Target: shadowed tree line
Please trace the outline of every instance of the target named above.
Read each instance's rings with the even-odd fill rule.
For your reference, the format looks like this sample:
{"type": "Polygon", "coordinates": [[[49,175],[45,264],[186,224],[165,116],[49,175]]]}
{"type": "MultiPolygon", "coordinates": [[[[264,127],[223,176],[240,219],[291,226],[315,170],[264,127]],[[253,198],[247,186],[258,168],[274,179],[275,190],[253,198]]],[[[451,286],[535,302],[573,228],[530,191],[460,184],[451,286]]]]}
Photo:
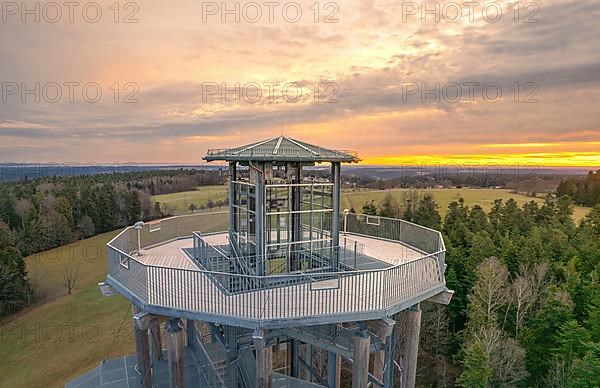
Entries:
{"type": "Polygon", "coordinates": [[[456,292],[448,307],[423,303],[418,383],[423,386],[506,387],[547,386],[552,387],[583,387],[600,386],[600,205],[596,206],[576,225],[572,217],[572,202],[567,196],[555,198],[548,195],[542,205],[532,201],[520,207],[515,200],[496,200],[488,213],[479,206],[467,207],[462,199],[450,203],[446,215],[442,221],[433,197],[409,191],[399,200],[388,194],[380,203],[366,202],[361,210],[369,214],[401,218],[442,231],[447,248],[446,263],[446,279],[449,288],[456,292]]]}
{"type": "Polygon", "coordinates": [[[578,204],[584,206],[594,206],[600,202],[600,170],[593,172],[589,172],[587,176],[583,177],[570,177],[563,180],[558,184],[557,191],[558,195],[569,195],[578,204]]]}
{"type": "Polygon", "coordinates": [[[200,185],[224,184],[226,177],[219,171],[182,170],[169,171],[153,171],[118,174],[103,174],[73,177],[52,177],[5,183],[0,186],[0,316],[13,312],[31,303],[33,292],[28,282],[23,256],[47,250],[98,234],[114,230],[141,220],[149,220],[164,216],[164,211],[158,203],[152,201],[152,195],[191,190],[200,185]]]}

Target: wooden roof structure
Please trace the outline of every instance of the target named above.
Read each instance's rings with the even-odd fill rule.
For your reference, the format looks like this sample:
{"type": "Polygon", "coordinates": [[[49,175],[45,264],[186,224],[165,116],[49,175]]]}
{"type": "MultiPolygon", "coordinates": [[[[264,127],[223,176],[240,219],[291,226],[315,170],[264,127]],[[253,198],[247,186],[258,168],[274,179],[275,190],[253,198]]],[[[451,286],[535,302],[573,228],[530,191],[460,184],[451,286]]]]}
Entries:
{"type": "Polygon", "coordinates": [[[310,162],[314,163],[329,162],[334,162],[351,163],[360,161],[356,152],[345,150],[335,150],[311,144],[290,138],[282,135],[278,137],[261,141],[238,147],[225,149],[209,149],[206,156],[203,159],[207,161],[233,161],[242,162],[255,161],[278,162],[310,162]]]}

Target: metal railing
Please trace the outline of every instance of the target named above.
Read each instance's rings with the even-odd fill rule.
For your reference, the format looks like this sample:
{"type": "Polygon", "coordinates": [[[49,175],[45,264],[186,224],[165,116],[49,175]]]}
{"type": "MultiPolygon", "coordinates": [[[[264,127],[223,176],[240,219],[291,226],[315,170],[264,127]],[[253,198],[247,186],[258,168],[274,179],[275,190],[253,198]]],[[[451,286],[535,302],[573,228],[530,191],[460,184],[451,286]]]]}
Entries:
{"type": "MultiPolygon", "coordinates": [[[[299,261],[300,270],[294,271],[290,274],[306,274],[311,275],[311,281],[332,279],[334,275],[330,275],[330,273],[339,271],[332,266],[334,262],[338,264],[338,268],[343,271],[357,271],[357,258],[364,254],[364,244],[344,238],[344,246],[335,247],[330,244],[319,245],[310,243],[300,244],[297,249],[288,251],[284,254],[277,252],[266,254],[267,263],[275,262],[275,268],[271,268],[267,276],[252,276],[254,265],[261,257],[255,256],[238,257],[232,245],[222,245],[216,246],[208,244],[199,232],[193,232],[193,247],[191,255],[204,270],[211,272],[210,276],[223,291],[228,293],[245,292],[289,285],[289,279],[278,276],[273,276],[278,268],[284,268],[291,257],[299,261]],[[231,278],[221,276],[225,273],[236,275],[249,275],[237,281],[231,282],[231,278]]],[[[303,279],[297,277],[297,282],[303,279]]]]}
{"type": "MultiPolygon", "coordinates": [[[[136,259],[130,248],[135,245],[137,231],[129,226],[109,243],[109,282],[113,281],[143,302],[149,305],[191,312],[199,312],[214,317],[215,321],[220,317],[233,317],[258,324],[271,320],[280,322],[313,317],[331,317],[348,314],[380,313],[405,303],[416,304],[429,294],[441,291],[445,284],[443,273],[445,249],[439,232],[400,220],[380,218],[376,226],[377,220],[369,220],[361,215],[347,217],[346,228],[348,232],[400,242],[422,252],[423,257],[382,269],[353,271],[308,273],[297,273],[282,275],[259,276],[195,269],[170,268],[144,264],[136,259]],[[224,292],[214,280],[217,276],[220,284],[254,284],[247,292],[232,293],[224,292]]],[[[188,227],[175,227],[176,221],[162,220],[161,229],[165,226],[165,237],[178,238],[188,227]]],[[[144,241],[156,244],[157,240],[148,236],[152,233],[149,226],[144,241]]],[[[191,232],[185,236],[191,237],[191,232]]]]}
{"type": "Polygon", "coordinates": [[[434,230],[426,227],[403,220],[362,214],[351,213],[343,214],[342,225],[342,230],[345,232],[383,239],[397,241],[411,248],[427,254],[434,253],[445,250],[444,244],[440,232],[434,230]]]}

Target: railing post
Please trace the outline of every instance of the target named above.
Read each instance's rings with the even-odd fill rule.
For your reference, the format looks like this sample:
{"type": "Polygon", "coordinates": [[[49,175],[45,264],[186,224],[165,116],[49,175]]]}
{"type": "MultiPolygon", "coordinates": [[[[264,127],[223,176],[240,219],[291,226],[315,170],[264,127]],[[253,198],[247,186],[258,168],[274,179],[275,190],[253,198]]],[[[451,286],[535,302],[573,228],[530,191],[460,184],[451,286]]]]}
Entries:
{"type": "MultiPolygon", "coordinates": [[[[339,227],[340,205],[341,179],[340,171],[341,171],[340,163],[335,161],[332,165],[333,191],[332,196],[332,211],[333,209],[331,228],[332,245],[337,247],[339,244],[339,227]]],[[[332,261],[333,261],[332,266],[335,273],[339,270],[339,256],[340,255],[336,254],[332,261]]]]}
{"type": "Polygon", "coordinates": [[[343,232],[345,236],[347,233],[347,222],[349,211],[348,209],[344,209],[344,213],[343,232]]]}
{"type": "Polygon", "coordinates": [[[354,244],[354,269],[358,269],[356,268],[357,264],[357,241],[355,241],[354,244]]]}

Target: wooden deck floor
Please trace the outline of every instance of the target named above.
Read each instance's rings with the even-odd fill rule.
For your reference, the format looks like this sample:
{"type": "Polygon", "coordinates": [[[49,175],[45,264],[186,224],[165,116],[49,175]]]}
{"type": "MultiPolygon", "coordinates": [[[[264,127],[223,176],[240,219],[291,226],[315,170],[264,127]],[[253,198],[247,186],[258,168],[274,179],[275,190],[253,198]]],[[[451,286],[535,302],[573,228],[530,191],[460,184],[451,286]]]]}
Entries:
{"type": "MultiPolygon", "coordinates": [[[[348,233],[340,236],[340,246],[346,246],[351,249],[355,241],[362,245],[365,248],[363,254],[381,262],[387,263],[391,266],[418,259],[424,255],[400,243],[348,233]]],[[[166,267],[184,269],[195,269],[199,267],[195,264],[184,251],[184,249],[193,247],[192,238],[176,240],[147,249],[143,249],[140,255],[135,258],[145,264],[166,267]]],[[[203,236],[204,240],[211,245],[222,245],[227,244],[227,233],[220,233],[211,235],[203,236]]],[[[371,269],[367,263],[360,269],[371,269]]],[[[379,268],[378,264],[372,263],[372,269],[379,268]]]]}
{"type": "MultiPolygon", "coordinates": [[[[248,281],[236,274],[209,274],[202,272],[184,250],[193,246],[192,238],[179,239],[144,250],[135,259],[143,265],[151,265],[145,269],[133,268],[133,272],[143,271],[145,280],[140,289],[144,294],[142,299],[153,305],[189,311],[197,311],[218,316],[229,316],[252,320],[272,320],[282,327],[295,320],[310,317],[332,317],[341,314],[382,311],[403,303],[418,303],[425,293],[434,291],[443,286],[437,257],[428,257],[399,243],[362,236],[348,234],[342,237],[341,244],[354,240],[364,245],[364,254],[372,257],[373,268],[363,268],[359,271],[349,271],[329,276],[316,277],[310,274],[299,275],[298,280],[277,287],[233,293],[226,292],[220,284],[232,281],[248,281]]],[[[221,244],[226,241],[225,233],[206,237],[212,244],[221,244]]],[[[126,276],[135,276],[127,271],[123,271],[126,276]]],[[[370,265],[368,260],[362,264],[370,265]]]]}

